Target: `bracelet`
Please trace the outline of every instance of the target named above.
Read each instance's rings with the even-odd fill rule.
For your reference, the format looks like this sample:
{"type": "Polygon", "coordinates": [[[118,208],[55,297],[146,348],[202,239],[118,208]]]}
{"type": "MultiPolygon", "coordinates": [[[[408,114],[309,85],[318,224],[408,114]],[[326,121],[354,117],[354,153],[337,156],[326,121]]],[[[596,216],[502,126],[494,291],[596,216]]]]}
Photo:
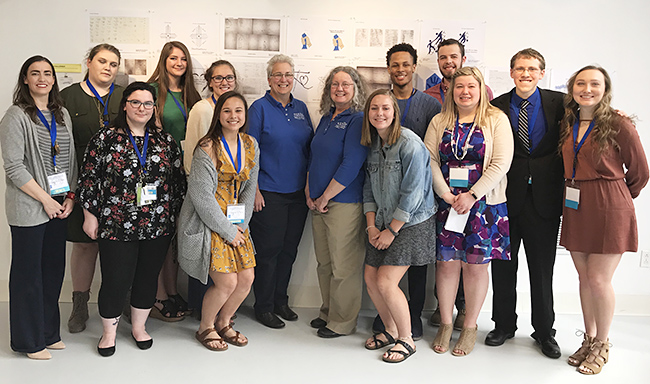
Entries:
{"type": "Polygon", "coordinates": [[[392,227],[390,225],[390,224],[385,227],[392,233],[394,237],[396,237],[400,234],[398,232],[394,231],[392,227]]]}
{"type": "Polygon", "coordinates": [[[365,230],[366,234],[368,234],[368,230],[371,228],[378,228],[375,226],[368,226],[365,230]]]}
{"type": "Polygon", "coordinates": [[[68,191],[66,195],[66,199],[70,199],[74,201],[76,196],[74,192],[70,191],[68,191]]]}

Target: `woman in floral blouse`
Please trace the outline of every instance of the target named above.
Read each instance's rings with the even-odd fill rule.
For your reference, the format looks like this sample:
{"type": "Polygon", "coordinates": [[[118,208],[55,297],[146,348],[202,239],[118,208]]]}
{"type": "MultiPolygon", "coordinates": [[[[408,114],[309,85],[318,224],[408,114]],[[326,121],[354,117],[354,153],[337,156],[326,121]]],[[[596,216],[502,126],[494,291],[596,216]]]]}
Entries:
{"type": "Polygon", "coordinates": [[[98,345],[98,352],[103,356],[111,356],[114,352],[117,326],[127,293],[131,287],[132,336],[140,349],[148,349],[152,344],[152,340],[145,330],[145,322],[154,303],[158,276],[176,224],[176,219],[186,188],[185,176],[181,164],[181,153],[172,136],[155,127],[154,113],[155,89],[146,83],[134,82],[124,90],[118,115],[113,126],[98,132],[89,143],[81,170],[78,195],[84,208],[84,231],[99,243],[102,280],[98,303],[103,325],[103,334],[98,345]]]}

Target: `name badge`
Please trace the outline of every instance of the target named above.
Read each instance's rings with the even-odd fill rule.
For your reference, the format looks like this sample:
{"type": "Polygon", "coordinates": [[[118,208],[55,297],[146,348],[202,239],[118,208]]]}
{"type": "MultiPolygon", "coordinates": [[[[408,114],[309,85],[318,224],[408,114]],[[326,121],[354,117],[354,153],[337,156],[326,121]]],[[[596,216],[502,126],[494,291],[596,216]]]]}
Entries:
{"type": "Polygon", "coordinates": [[[465,168],[451,168],[450,166],[449,171],[450,186],[453,187],[467,188],[469,184],[469,169],[465,168]]]}
{"type": "Polygon", "coordinates": [[[579,189],[575,187],[568,186],[566,187],[565,200],[565,206],[569,208],[577,210],[579,205],[580,194],[580,190],[579,189]]]}
{"type": "Polygon", "coordinates": [[[227,218],[231,223],[235,224],[239,224],[244,223],[245,215],[245,204],[233,204],[231,205],[227,205],[227,218]]]}
{"type": "Polygon", "coordinates": [[[157,200],[157,187],[153,184],[148,184],[143,187],[139,182],[136,187],[137,205],[142,206],[151,204],[153,201],[157,200]]]}
{"type": "Polygon", "coordinates": [[[58,173],[48,176],[48,182],[51,196],[57,195],[63,193],[70,191],[69,185],[68,183],[66,174],[63,171],[62,173],[58,173]]]}

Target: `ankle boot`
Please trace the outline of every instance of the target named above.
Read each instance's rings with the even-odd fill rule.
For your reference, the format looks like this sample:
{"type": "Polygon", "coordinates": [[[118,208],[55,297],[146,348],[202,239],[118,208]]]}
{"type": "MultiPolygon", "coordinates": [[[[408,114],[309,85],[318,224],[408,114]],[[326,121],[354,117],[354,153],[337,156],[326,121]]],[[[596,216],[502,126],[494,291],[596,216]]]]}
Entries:
{"type": "Polygon", "coordinates": [[[90,290],[84,292],[78,291],[74,291],[72,296],[73,300],[73,308],[70,317],[68,321],[68,328],[70,333],[78,333],[83,331],[86,327],[86,322],[89,318],[88,309],[88,303],[90,295],[90,290]]]}

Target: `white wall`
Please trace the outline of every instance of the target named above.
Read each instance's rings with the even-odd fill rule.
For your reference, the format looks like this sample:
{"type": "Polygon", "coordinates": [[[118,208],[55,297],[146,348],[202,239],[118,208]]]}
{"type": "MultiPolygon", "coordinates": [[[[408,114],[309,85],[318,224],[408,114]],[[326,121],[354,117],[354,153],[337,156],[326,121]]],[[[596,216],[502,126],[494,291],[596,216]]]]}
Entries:
{"type": "MultiPolygon", "coordinates": [[[[236,2],[197,0],[182,2],[165,0],[136,2],[121,0],[106,2],[87,0],[64,0],[53,2],[38,0],[0,0],[0,46],[3,52],[4,71],[0,72],[0,111],[4,111],[11,103],[11,95],[21,63],[30,55],[41,54],[58,63],[80,63],[88,47],[86,10],[114,11],[122,16],[132,12],[140,13],[187,5],[182,17],[189,18],[207,12],[225,12],[226,16],[280,16],[354,17],[373,18],[482,20],[487,22],[485,63],[486,67],[507,66],[512,53],[530,46],[544,53],[549,68],[575,70],[586,64],[598,63],[614,74],[614,106],[639,117],[638,129],[646,146],[650,143],[650,116],[644,89],[638,86],[646,82],[640,68],[650,61],[650,26],[646,21],[650,5],[644,0],[631,0],[623,3],[601,0],[553,0],[529,3],[502,0],[486,1],[465,0],[453,3],[427,0],[395,1],[376,0],[370,1],[245,1],[236,2]],[[512,33],[526,28],[526,33],[512,33]]],[[[618,300],[617,313],[650,313],[650,268],[640,268],[638,254],[625,254],[614,279],[618,300]]],[[[292,300],[295,305],[313,307],[320,305],[310,229],[308,225],[301,246],[292,281],[292,300]]],[[[578,313],[577,276],[568,255],[559,253],[555,271],[556,308],[558,312],[578,313]]],[[[6,301],[10,260],[10,236],[4,213],[4,204],[0,204],[0,301],[6,301]]],[[[640,232],[639,249],[650,249],[650,237],[647,229],[650,225],[650,192],[645,191],[635,200],[640,232]]],[[[528,308],[526,268],[520,268],[520,306],[523,311],[528,308]]],[[[67,273],[62,300],[70,299],[70,277],[67,273]]],[[[425,79],[431,74],[430,70],[421,66],[418,74],[425,79]]],[[[4,194],[4,179],[0,184],[0,195],[4,194]]],[[[489,295],[484,309],[489,309],[489,295]]]]}

